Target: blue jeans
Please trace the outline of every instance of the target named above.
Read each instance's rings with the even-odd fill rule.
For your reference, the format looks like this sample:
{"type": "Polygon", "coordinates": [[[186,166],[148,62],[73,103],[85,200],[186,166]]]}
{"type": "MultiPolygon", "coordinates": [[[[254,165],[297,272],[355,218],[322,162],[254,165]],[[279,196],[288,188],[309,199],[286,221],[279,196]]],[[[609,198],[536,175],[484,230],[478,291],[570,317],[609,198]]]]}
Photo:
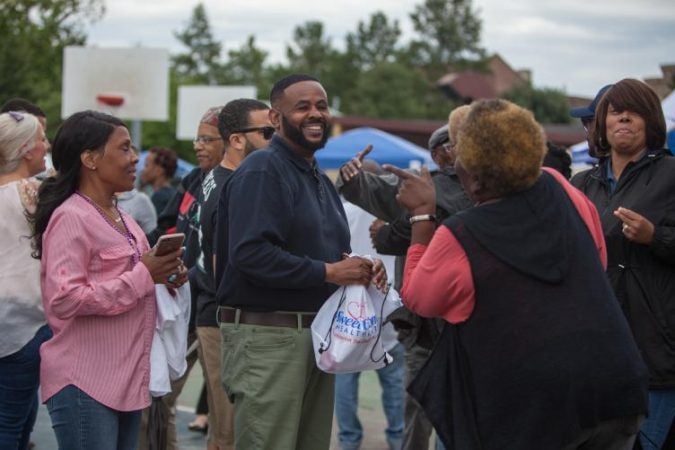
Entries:
{"type": "Polygon", "coordinates": [[[122,412],[111,409],[98,402],[73,385],[68,385],[47,401],[47,406],[60,450],[136,450],[141,419],[141,411],[122,412]]]}
{"type": "Polygon", "coordinates": [[[40,358],[39,351],[40,345],[51,337],[52,333],[48,326],[44,325],[26,345],[18,351],[10,355],[0,358],[0,449],[23,450],[27,448],[38,410],[38,395],[40,358]]]}
{"type": "Polygon", "coordinates": [[[675,416],[675,389],[668,389],[664,390],[649,390],[649,401],[648,416],[641,426],[639,439],[643,450],[660,450],[662,447],[668,435],[675,416]]]}
{"type": "MultiPolygon", "coordinates": [[[[393,363],[376,371],[382,390],[382,403],[387,422],[385,433],[387,442],[391,450],[397,450],[401,448],[401,444],[404,424],[404,347],[398,343],[389,353],[394,359],[393,363]]],[[[363,430],[357,414],[358,402],[358,383],[360,372],[355,373],[343,374],[336,375],[335,391],[336,395],[335,404],[335,410],[339,431],[337,436],[342,450],[355,450],[359,448],[363,437],[363,430]]]]}

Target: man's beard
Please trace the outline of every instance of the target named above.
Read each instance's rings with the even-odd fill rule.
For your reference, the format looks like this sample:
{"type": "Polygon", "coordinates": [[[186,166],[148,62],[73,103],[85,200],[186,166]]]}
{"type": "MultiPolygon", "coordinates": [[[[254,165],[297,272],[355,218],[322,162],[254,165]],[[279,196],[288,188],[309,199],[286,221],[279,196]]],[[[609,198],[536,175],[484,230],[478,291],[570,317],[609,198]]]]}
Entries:
{"type": "Polygon", "coordinates": [[[257,150],[258,148],[255,147],[252,142],[247,139],[249,138],[245,138],[246,142],[244,150],[244,155],[246,156],[250,155],[253,151],[257,150]]]}
{"type": "Polygon", "coordinates": [[[311,142],[306,139],[301,129],[292,125],[287,119],[285,115],[282,114],[282,130],[286,138],[287,139],[297,145],[313,152],[324,147],[330,135],[332,124],[325,121],[317,121],[315,122],[324,125],[324,129],[322,139],[317,142],[311,142]]]}

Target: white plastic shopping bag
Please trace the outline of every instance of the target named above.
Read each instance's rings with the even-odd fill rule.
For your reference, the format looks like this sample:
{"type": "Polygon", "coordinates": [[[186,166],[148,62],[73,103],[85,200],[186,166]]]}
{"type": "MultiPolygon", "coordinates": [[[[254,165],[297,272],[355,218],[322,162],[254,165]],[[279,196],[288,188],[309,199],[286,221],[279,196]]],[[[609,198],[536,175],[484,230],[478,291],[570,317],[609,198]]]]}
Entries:
{"type": "MultiPolygon", "coordinates": [[[[338,288],[321,307],[311,326],[314,350],[317,365],[322,371],[330,373],[346,373],[381,368],[392,362],[393,358],[386,351],[394,346],[396,342],[395,333],[391,333],[385,328],[383,334],[383,321],[387,316],[401,305],[400,297],[395,290],[391,288],[385,295],[372,284],[367,288],[360,285],[352,285],[338,288]]],[[[386,327],[391,327],[390,323],[386,327]]]]}

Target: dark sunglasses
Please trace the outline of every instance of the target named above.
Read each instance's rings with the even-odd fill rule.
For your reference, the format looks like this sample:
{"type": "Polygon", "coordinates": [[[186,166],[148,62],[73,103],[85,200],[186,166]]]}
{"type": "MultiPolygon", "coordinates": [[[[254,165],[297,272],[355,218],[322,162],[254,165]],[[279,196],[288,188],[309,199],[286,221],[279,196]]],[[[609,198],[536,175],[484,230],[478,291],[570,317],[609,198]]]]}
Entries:
{"type": "Polygon", "coordinates": [[[232,133],[243,133],[252,132],[256,131],[261,133],[264,139],[267,140],[271,139],[275,131],[274,127],[268,126],[262,126],[258,127],[252,127],[233,131],[232,133]]]}

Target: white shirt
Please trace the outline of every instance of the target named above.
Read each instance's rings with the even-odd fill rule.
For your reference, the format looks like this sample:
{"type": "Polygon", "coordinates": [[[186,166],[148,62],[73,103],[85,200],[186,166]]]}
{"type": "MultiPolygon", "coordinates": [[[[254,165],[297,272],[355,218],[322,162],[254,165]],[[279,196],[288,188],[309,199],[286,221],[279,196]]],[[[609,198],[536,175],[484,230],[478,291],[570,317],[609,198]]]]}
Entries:
{"type": "MultiPolygon", "coordinates": [[[[351,236],[350,246],[353,253],[364,256],[369,255],[381,259],[385,267],[387,273],[388,281],[393,287],[395,280],[395,256],[391,255],[382,255],[378,253],[373,246],[370,237],[369,228],[376,217],[359,207],[349,202],[344,201],[343,205],[347,218],[351,236]]],[[[397,334],[392,324],[388,322],[382,329],[382,340],[386,343],[385,350],[389,351],[397,342],[396,338],[397,334]]],[[[400,299],[397,292],[392,289],[386,300],[392,304],[400,304],[400,299]]]]}
{"type": "Polygon", "coordinates": [[[117,194],[119,208],[127,212],[138,224],[147,235],[157,227],[157,213],[153,204],[149,196],[145,193],[141,192],[134,188],[130,191],[117,194]]]}
{"type": "Polygon", "coordinates": [[[189,282],[185,284],[176,290],[176,295],[172,296],[164,285],[156,285],[157,316],[150,356],[150,392],[153,397],[160,397],[171,392],[170,380],[176,380],[184,374],[187,368],[186,354],[187,350],[187,341],[191,303],[189,282]]]}
{"type": "Polygon", "coordinates": [[[25,199],[30,196],[30,192],[37,186],[27,179],[8,183],[0,186],[0,247],[4,253],[0,261],[0,342],[0,358],[17,352],[31,340],[39,328],[46,323],[42,302],[40,283],[40,261],[31,257],[31,230],[25,216],[25,209],[20,196],[21,189],[25,199]]]}

